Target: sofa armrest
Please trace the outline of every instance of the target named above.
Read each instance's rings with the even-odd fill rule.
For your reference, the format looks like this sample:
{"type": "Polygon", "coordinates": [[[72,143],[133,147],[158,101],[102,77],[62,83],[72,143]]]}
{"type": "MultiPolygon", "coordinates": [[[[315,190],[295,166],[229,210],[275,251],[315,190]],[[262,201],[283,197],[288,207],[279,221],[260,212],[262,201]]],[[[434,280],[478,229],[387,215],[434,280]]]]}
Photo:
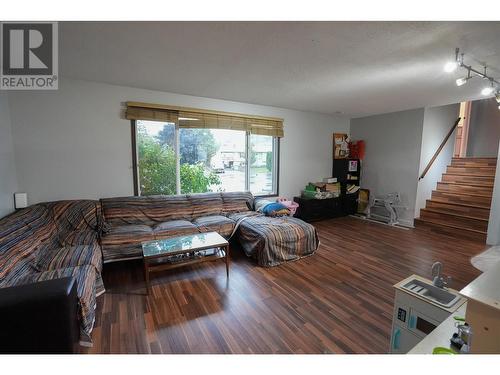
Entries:
{"type": "Polygon", "coordinates": [[[76,281],[73,277],[38,282],[30,284],[4,288],[0,289],[0,353],[71,353],[75,352],[79,338],[78,305],[76,281]]]}

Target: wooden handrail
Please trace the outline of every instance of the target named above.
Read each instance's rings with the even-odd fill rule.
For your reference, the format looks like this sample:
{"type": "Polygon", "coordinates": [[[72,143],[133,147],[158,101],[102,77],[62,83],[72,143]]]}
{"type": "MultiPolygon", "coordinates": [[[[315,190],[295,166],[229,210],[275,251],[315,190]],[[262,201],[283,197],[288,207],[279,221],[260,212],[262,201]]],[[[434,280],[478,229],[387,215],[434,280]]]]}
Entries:
{"type": "Polygon", "coordinates": [[[458,125],[462,117],[458,117],[454,124],[451,128],[450,130],[443,140],[431,159],[422,173],[419,178],[419,180],[423,179],[441,151],[444,147],[450,137],[458,125]]]}

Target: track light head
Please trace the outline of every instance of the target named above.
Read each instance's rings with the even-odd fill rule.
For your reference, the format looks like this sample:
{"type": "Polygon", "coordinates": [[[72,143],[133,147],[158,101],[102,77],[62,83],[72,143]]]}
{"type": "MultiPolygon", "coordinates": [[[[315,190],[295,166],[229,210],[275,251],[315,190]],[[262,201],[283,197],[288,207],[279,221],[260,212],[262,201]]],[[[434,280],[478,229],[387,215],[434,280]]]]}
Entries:
{"type": "Polygon", "coordinates": [[[494,87],[492,86],[488,86],[490,87],[486,87],[482,89],[481,94],[484,96],[488,96],[493,93],[494,89],[494,87]]]}
{"type": "Polygon", "coordinates": [[[456,70],[458,66],[458,62],[456,61],[451,61],[447,63],[446,63],[444,67],[444,71],[448,73],[450,73],[456,70]]]}
{"type": "Polygon", "coordinates": [[[456,80],[456,84],[457,86],[461,86],[467,83],[468,79],[467,77],[462,77],[464,78],[459,78],[456,80]]]}

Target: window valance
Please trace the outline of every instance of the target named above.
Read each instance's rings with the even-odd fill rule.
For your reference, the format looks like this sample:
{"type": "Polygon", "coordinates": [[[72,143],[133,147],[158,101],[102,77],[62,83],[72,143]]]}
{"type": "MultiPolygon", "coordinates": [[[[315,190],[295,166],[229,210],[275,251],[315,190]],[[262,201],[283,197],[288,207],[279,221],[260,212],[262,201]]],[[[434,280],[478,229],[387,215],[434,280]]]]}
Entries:
{"type": "Polygon", "coordinates": [[[247,115],[235,113],[223,112],[163,105],[133,102],[127,102],[126,118],[132,120],[143,120],[173,122],[179,125],[180,128],[192,128],[225,129],[247,131],[252,134],[265,135],[277,137],[284,137],[283,124],[283,119],[277,118],[247,115]]]}

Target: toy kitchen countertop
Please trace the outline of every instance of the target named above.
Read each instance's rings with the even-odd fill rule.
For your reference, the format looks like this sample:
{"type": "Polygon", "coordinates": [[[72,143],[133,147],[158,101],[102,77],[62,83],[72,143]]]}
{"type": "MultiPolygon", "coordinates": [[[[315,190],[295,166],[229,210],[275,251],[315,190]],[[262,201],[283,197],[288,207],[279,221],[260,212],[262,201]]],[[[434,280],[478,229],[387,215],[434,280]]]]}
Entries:
{"type": "Polygon", "coordinates": [[[472,328],[473,334],[471,349],[472,354],[500,354],[500,261],[495,264],[460,291],[461,295],[465,296],[468,300],[466,314],[466,320],[472,328]]]}
{"type": "Polygon", "coordinates": [[[476,301],[496,310],[500,310],[500,261],[499,261],[487,271],[479,276],[460,291],[460,294],[464,296],[471,301],[476,301]]]}

